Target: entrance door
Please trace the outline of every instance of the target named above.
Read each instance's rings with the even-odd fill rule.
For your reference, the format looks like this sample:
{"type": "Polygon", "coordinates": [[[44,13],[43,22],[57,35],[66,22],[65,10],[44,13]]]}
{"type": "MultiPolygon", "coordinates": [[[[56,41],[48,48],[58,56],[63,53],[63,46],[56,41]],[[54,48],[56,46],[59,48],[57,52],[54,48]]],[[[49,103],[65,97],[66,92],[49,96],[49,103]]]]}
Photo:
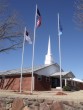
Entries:
{"type": "Polygon", "coordinates": [[[57,78],[51,77],[51,88],[55,88],[60,86],[60,82],[59,78],[57,78]]]}

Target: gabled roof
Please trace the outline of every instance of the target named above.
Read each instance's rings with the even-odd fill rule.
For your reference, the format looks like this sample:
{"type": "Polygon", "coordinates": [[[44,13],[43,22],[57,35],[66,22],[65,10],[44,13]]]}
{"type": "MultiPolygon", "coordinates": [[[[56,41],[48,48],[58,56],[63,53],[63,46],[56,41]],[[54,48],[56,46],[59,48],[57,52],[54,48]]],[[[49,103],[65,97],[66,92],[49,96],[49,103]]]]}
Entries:
{"type": "MultiPolygon", "coordinates": [[[[21,73],[21,69],[12,69],[14,70],[1,71],[0,70],[0,75],[13,75],[20,74],[21,73]]],[[[34,73],[38,71],[51,66],[54,65],[58,67],[60,66],[56,63],[54,63],[50,65],[45,65],[34,67],[33,71],[34,69],[34,73]]],[[[23,68],[22,74],[25,74],[32,73],[32,68],[23,68]]],[[[63,71],[63,70],[62,69],[62,71],[63,71]]]]}
{"type": "Polygon", "coordinates": [[[66,72],[63,72],[59,73],[61,72],[56,72],[56,73],[49,75],[53,77],[56,76],[60,76],[61,73],[62,77],[67,78],[74,78],[75,77],[73,73],[70,71],[66,72]]]}

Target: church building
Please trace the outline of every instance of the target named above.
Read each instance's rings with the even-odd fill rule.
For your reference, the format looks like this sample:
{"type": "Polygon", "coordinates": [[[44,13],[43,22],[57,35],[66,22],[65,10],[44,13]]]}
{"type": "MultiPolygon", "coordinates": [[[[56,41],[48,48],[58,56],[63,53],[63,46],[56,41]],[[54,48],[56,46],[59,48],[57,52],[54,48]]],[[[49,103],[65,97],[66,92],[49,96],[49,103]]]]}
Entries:
{"type": "MultiPolygon", "coordinates": [[[[75,76],[72,72],[73,71],[69,71],[65,72],[62,68],[60,73],[60,66],[56,63],[54,61],[52,57],[51,46],[50,38],[49,36],[48,46],[47,55],[46,53],[44,65],[36,67],[33,68],[33,90],[36,91],[45,91],[49,90],[49,91],[57,88],[60,87],[60,74],[62,78],[62,87],[67,85],[70,84],[73,86],[77,86],[77,83],[81,90],[82,88],[83,90],[83,81],[74,80],[75,76]]],[[[10,90],[19,91],[20,89],[20,84],[21,70],[19,69],[14,69],[16,70],[12,70],[4,71],[0,72],[0,89],[10,90]]],[[[22,77],[22,90],[25,91],[29,91],[31,90],[32,74],[32,68],[23,68],[22,77]]]]}

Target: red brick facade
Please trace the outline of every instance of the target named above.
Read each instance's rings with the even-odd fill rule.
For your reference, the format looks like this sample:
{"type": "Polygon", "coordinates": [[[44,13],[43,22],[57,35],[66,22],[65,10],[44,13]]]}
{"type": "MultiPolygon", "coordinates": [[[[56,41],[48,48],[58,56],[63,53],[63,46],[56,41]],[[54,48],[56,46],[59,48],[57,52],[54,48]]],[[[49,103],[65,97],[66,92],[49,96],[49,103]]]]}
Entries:
{"type": "Polygon", "coordinates": [[[77,85],[75,86],[79,87],[80,90],[83,90],[83,83],[77,83],[77,85]]]}
{"type": "Polygon", "coordinates": [[[35,75],[35,90],[43,91],[44,89],[44,91],[47,90],[51,90],[50,77],[48,81],[47,78],[49,77],[43,76],[42,75],[42,80],[38,80],[38,75],[35,75]]]}
{"type": "MultiPolygon", "coordinates": [[[[0,77],[0,89],[11,90],[19,91],[20,89],[20,75],[12,75],[10,76],[0,77]]],[[[38,80],[38,76],[36,73],[34,76],[34,90],[40,90],[38,91],[43,90],[51,90],[50,81],[48,81],[46,80],[46,76],[42,76],[42,80],[38,80]]],[[[22,81],[22,90],[24,91],[31,90],[31,74],[25,74],[24,76],[23,74],[22,81]]]]}
{"type": "MultiPolygon", "coordinates": [[[[19,91],[20,89],[20,75],[7,75],[5,76],[0,76],[0,89],[10,90],[19,91]]],[[[44,91],[51,90],[51,83],[50,78],[42,75],[43,76],[40,76],[36,74],[34,74],[34,90],[37,91],[44,91]]],[[[23,74],[22,81],[22,90],[25,91],[30,91],[31,89],[31,81],[32,77],[31,79],[31,74],[23,74]]],[[[83,83],[78,82],[74,82],[74,84],[70,81],[67,82],[72,86],[78,87],[80,87],[78,88],[83,90],[83,83]]]]}

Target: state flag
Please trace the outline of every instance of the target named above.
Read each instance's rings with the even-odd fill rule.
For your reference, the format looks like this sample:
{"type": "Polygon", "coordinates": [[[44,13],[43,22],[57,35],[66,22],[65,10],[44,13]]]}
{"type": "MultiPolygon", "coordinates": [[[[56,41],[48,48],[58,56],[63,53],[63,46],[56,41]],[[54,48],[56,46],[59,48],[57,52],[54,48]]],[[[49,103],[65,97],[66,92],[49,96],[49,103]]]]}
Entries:
{"type": "Polygon", "coordinates": [[[62,31],[63,29],[59,18],[59,35],[62,35],[62,31]]]}

